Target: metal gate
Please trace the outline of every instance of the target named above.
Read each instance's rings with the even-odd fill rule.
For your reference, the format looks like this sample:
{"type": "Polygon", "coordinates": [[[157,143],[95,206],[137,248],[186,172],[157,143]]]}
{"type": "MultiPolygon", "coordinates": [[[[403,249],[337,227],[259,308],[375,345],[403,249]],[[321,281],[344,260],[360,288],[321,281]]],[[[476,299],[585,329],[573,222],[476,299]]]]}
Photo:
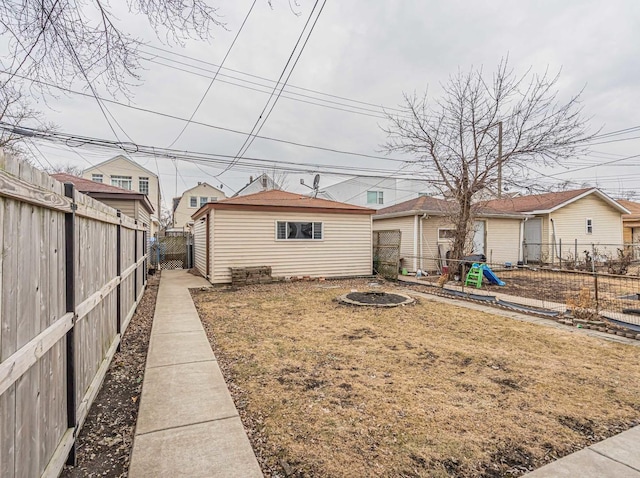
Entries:
{"type": "Polygon", "coordinates": [[[373,265],[374,273],[382,275],[384,278],[389,279],[397,280],[399,269],[401,234],[401,230],[389,230],[385,231],[373,231],[373,265]]]}
{"type": "Polygon", "coordinates": [[[155,238],[150,246],[151,265],[159,270],[166,269],[189,269],[193,267],[193,235],[187,232],[181,232],[177,233],[171,233],[155,238]]]}

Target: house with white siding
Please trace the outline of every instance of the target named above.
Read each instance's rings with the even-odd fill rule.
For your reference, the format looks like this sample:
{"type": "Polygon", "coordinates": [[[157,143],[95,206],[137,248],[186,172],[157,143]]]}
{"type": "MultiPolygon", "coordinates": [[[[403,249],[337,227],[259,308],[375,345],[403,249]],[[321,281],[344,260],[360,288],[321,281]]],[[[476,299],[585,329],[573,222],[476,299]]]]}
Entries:
{"type": "Polygon", "coordinates": [[[195,265],[199,272],[212,283],[231,283],[231,268],[262,266],[270,266],[274,277],[308,276],[313,277],[341,277],[370,275],[372,271],[372,221],[373,209],[276,190],[271,190],[220,200],[204,205],[193,214],[194,228],[195,265]]]}
{"type": "Polygon", "coordinates": [[[56,173],[51,176],[62,183],[72,183],[78,191],[91,197],[119,211],[123,214],[137,221],[139,224],[151,231],[152,220],[151,218],[154,213],[154,209],[147,195],[136,191],[128,190],[65,173],[56,173]]]}
{"type": "Polygon", "coordinates": [[[174,198],[174,207],[172,217],[172,227],[175,229],[181,229],[186,230],[190,229],[193,224],[191,217],[200,207],[209,202],[217,201],[226,197],[225,193],[219,189],[204,182],[198,182],[197,185],[183,192],[181,198],[174,198]]]}
{"type": "MultiPolygon", "coordinates": [[[[373,231],[397,230],[401,232],[400,254],[403,267],[412,273],[419,269],[429,271],[436,270],[440,264],[445,264],[446,253],[452,248],[454,226],[450,219],[457,207],[455,202],[424,195],[380,210],[373,217],[373,231]]],[[[475,211],[474,231],[465,254],[484,254],[490,263],[503,263],[510,262],[515,264],[523,257],[521,248],[523,233],[523,225],[528,216],[518,212],[505,212],[486,207],[477,207],[475,211]]]]}
{"type": "Polygon", "coordinates": [[[615,256],[623,243],[623,215],[631,213],[624,206],[597,188],[581,189],[501,199],[485,202],[484,206],[510,213],[520,213],[532,216],[524,223],[524,239],[526,243],[526,260],[532,262],[552,262],[561,255],[565,259],[576,254],[581,255],[592,244],[597,247],[599,253],[615,256]]]}

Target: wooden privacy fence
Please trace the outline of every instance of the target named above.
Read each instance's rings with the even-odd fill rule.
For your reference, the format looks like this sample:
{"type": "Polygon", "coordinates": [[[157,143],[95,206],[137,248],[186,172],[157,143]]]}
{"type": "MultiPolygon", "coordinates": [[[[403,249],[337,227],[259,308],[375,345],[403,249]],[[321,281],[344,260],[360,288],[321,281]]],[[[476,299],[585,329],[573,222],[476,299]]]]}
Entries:
{"type": "Polygon", "coordinates": [[[99,390],[111,360],[132,317],[146,285],[146,232],[132,220],[113,209],[74,190],[71,184],[63,184],[25,163],[4,155],[0,152],[0,382],[0,477],[58,477],[66,460],[75,460],[75,439],[99,390]]]}

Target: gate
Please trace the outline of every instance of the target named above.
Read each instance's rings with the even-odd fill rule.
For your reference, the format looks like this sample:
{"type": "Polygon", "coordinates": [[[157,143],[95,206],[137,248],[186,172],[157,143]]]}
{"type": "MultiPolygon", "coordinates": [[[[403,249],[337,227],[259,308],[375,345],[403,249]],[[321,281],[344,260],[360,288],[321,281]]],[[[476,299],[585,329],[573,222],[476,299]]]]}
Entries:
{"type": "Polygon", "coordinates": [[[389,230],[385,231],[373,231],[373,263],[374,273],[379,274],[387,279],[397,280],[399,268],[401,234],[401,230],[389,230]]]}
{"type": "Polygon", "coordinates": [[[152,243],[150,248],[151,262],[156,269],[189,269],[193,267],[193,235],[187,232],[170,232],[163,236],[159,236],[152,243]]]}

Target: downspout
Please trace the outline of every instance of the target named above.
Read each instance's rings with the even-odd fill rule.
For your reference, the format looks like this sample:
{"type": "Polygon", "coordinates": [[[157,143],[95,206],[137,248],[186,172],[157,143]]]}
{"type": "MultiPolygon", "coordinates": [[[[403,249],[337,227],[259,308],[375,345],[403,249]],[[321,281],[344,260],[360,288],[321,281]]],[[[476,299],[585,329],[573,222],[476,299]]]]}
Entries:
{"type": "Polygon", "coordinates": [[[552,257],[555,257],[560,258],[557,254],[557,250],[556,243],[557,238],[556,233],[555,222],[553,218],[550,218],[550,220],[552,227],[553,240],[552,247],[553,248],[552,253],[552,257]]]}
{"type": "Polygon", "coordinates": [[[424,246],[423,241],[424,243],[423,228],[423,220],[427,218],[427,213],[424,213],[420,219],[419,223],[420,225],[419,230],[420,228],[420,268],[423,272],[424,270],[423,256],[424,254],[424,246]]]}
{"type": "Polygon", "coordinates": [[[418,229],[419,219],[417,213],[414,217],[414,230],[413,253],[413,271],[417,271],[418,267],[418,233],[419,233],[418,229]]]}

